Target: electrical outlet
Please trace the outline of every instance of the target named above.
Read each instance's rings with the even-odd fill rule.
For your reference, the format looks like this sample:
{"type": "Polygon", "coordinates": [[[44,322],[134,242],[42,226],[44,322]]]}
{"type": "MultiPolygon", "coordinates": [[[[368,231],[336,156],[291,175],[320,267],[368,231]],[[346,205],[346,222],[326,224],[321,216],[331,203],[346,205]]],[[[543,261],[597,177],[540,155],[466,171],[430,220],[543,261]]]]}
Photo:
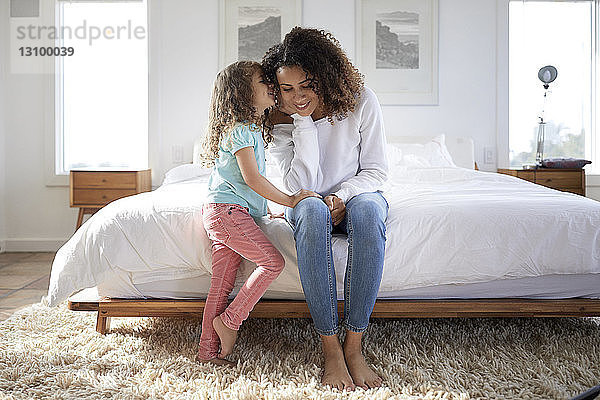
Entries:
{"type": "Polygon", "coordinates": [[[175,164],[179,164],[183,163],[183,156],[184,150],[182,145],[172,145],[172,163],[175,164]]]}
{"type": "Polygon", "coordinates": [[[484,147],[484,163],[487,164],[494,164],[495,162],[495,148],[493,147],[484,147]]]}

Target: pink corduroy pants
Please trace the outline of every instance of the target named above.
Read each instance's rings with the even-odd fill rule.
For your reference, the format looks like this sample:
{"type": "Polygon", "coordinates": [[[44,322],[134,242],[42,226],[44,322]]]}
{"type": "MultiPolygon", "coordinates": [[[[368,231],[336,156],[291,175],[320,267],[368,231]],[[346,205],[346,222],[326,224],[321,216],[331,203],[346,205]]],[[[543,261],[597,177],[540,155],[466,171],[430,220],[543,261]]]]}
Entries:
{"type": "Polygon", "coordinates": [[[233,204],[210,203],[203,206],[203,222],[209,238],[212,242],[212,272],[211,283],[203,314],[202,330],[197,357],[206,360],[214,359],[218,355],[220,340],[213,327],[212,320],[220,314],[224,324],[231,329],[237,330],[271,283],[282,271],[285,263],[283,257],[258,226],[245,208],[239,205],[233,204]],[[234,286],[236,276],[242,257],[256,263],[257,267],[246,281],[233,301],[227,306],[228,297],[234,286]]]}

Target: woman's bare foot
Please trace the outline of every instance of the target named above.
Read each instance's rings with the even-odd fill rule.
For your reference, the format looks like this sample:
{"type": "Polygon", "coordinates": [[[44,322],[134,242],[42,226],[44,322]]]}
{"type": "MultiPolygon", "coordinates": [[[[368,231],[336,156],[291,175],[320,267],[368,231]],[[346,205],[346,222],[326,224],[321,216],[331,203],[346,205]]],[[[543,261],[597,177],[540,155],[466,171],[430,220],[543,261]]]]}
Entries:
{"type": "Polygon", "coordinates": [[[237,339],[238,331],[228,328],[222,321],[221,317],[218,316],[213,319],[213,326],[220,339],[221,346],[221,350],[219,354],[219,358],[221,359],[232,353],[234,345],[237,339]]]}
{"type": "Polygon", "coordinates": [[[361,341],[362,337],[362,333],[347,331],[346,338],[344,342],[343,351],[346,364],[354,383],[365,390],[381,386],[383,381],[381,377],[374,372],[367,364],[362,352],[362,346],[361,341]]]}
{"type": "Polygon", "coordinates": [[[331,386],[340,390],[354,390],[355,386],[349,373],[346,364],[343,351],[339,341],[337,335],[329,336],[325,336],[321,335],[324,358],[324,373],[322,379],[322,384],[331,386]]]}
{"type": "Polygon", "coordinates": [[[207,360],[200,358],[197,354],[196,359],[196,361],[200,363],[211,363],[220,366],[229,366],[233,367],[237,364],[233,362],[225,359],[219,358],[215,358],[207,360]]]}

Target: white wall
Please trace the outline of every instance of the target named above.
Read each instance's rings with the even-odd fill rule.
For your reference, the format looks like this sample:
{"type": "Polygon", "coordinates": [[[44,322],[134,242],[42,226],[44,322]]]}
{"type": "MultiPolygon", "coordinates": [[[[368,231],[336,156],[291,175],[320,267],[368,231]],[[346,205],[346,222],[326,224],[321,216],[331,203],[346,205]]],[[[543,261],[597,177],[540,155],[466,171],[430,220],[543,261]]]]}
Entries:
{"type": "Polygon", "coordinates": [[[496,0],[479,1],[475,0],[441,0],[439,7],[439,106],[406,106],[384,107],[384,116],[388,136],[399,135],[431,135],[443,133],[449,136],[471,136],[475,143],[475,158],[481,170],[495,171],[496,164],[483,164],[483,146],[496,146],[496,0]]]}
{"type": "MultiPolygon", "coordinates": [[[[442,133],[452,136],[472,136],[475,142],[475,157],[481,169],[494,171],[498,164],[483,164],[483,146],[502,148],[507,142],[507,56],[505,0],[439,0],[439,106],[384,106],[384,117],[388,135],[431,135],[442,133]]],[[[193,141],[203,132],[206,121],[211,86],[218,69],[218,3],[192,0],[149,0],[150,8],[149,44],[150,50],[149,86],[150,102],[149,160],[153,173],[153,186],[159,186],[167,169],[172,168],[172,145],[183,145],[185,161],[191,161],[193,141]]],[[[36,75],[9,75],[5,95],[12,100],[5,105],[6,128],[10,135],[6,136],[6,200],[6,234],[8,250],[54,250],[73,233],[77,210],[69,208],[68,187],[46,187],[44,177],[44,135],[51,134],[53,127],[44,125],[44,78],[36,75]]],[[[355,56],[354,3],[347,0],[303,0],[303,22],[305,26],[326,28],[336,36],[351,58],[355,56]]],[[[6,1],[1,1],[0,26],[7,20],[6,1]]],[[[7,47],[6,38],[1,38],[3,48],[7,47]]]]}
{"type": "Polygon", "coordinates": [[[45,82],[42,75],[27,75],[9,74],[6,90],[6,101],[5,105],[6,131],[5,143],[6,151],[6,225],[8,250],[49,250],[56,247],[73,233],[77,213],[69,207],[69,198],[68,187],[45,187],[44,160],[44,99],[43,92],[45,82]]]}
{"type": "MultiPolygon", "coordinates": [[[[5,170],[6,169],[5,162],[6,155],[5,152],[5,138],[6,134],[5,127],[5,78],[6,74],[5,67],[5,63],[0,62],[0,252],[4,252],[6,233],[6,226],[5,207],[6,203],[5,170]]],[[[2,44],[6,43],[8,34],[8,25],[3,23],[0,26],[0,52],[0,60],[7,60],[6,47],[2,44]]],[[[0,21],[7,21],[7,8],[3,6],[0,9],[0,21]]]]}
{"type": "MultiPolygon", "coordinates": [[[[497,164],[483,164],[483,147],[496,147],[496,110],[497,104],[496,77],[496,27],[497,11],[496,0],[440,0],[439,7],[439,106],[383,106],[387,136],[421,135],[426,136],[444,133],[450,136],[471,136],[475,141],[475,156],[481,170],[496,171],[497,164]]],[[[304,0],[303,25],[328,29],[335,35],[351,58],[356,55],[354,26],[355,14],[354,8],[340,6],[348,3],[340,0],[327,2],[304,0]]]]}
{"type": "MultiPolygon", "coordinates": [[[[496,164],[482,164],[483,146],[496,147],[496,0],[440,0],[439,56],[440,70],[439,105],[422,107],[396,106],[384,106],[384,116],[388,135],[430,135],[445,133],[450,136],[472,136],[476,144],[476,158],[482,170],[495,170],[496,164]]],[[[153,2],[151,9],[150,45],[152,57],[150,69],[151,117],[151,160],[155,185],[159,184],[164,173],[171,167],[171,149],[173,145],[184,145],[185,159],[190,161],[193,140],[202,133],[206,122],[211,85],[218,70],[218,10],[216,2],[204,3],[180,0],[176,2],[153,2]]],[[[326,28],[336,36],[351,58],[355,56],[354,7],[344,7],[348,2],[344,0],[331,1],[303,0],[303,21],[305,26],[326,28]]]]}
{"type": "Polygon", "coordinates": [[[149,32],[150,62],[149,72],[150,120],[150,155],[149,160],[152,171],[154,187],[160,185],[166,171],[174,166],[172,162],[172,145],[182,145],[184,149],[184,160],[191,161],[194,140],[202,134],[206,124],[212,83],[218,71],[218,2],[200,2],[193,0],[180,0],[174,1],[150,0],[149,32]]]}
{"type": "MultiPolygon", "coordinates": [[[[53,104],[46,104],[46,76],[41,74],[17,74],[10,70],[10,57],[19,56],[9,53],[9,36],[4,36],[1,48],[10,56],[1,58],[7,74],[4,91],[4,125],[6,132],[4,144],[5,205],[5,234],[7,251],[41,251],[56,250],[73,233],[77,214],[75,209],[70,209],[68,187],[47,187],[45,179],[45,163],[44,140],[47,129],[54,129],[45,122],[45,113],[53,108],[53,104]]],[[[3,32],[9,24],[9,1],[1,0],[2,16],[1,25],[3,32]]],[[[24,19],[23,25],[31,22],[24,19]]]]}

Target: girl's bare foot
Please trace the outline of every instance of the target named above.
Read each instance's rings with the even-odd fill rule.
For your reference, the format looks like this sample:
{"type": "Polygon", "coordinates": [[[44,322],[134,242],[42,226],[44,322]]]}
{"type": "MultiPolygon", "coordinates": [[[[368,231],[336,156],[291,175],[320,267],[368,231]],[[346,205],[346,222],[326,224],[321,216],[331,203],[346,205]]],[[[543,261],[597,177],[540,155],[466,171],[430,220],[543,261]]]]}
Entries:
{"type": "Polygon", "coordinates": [[[232,367],[236,365],[235,363],[225,359],[219,358],[215,358],[207,360],[203,359],[198,356],[196,356],[196,361],[202,363],[211,363],[220,366],[230,366],[232,367]]]}
{"type": "Polygon", "coordinates": [[[346,362],[344,358],[344,354],[337,335],[331,336],[321,336],[324,358],[324,373],[322,379],[322,384],[331,386],[340,390],[354,390],[355,386],[346,366],[346,362]]]}
{"type": "Polygon", "coordinates": [[[346,364],[353,380],[356,385],[366,390],[370,388],[380,387],[383,381],[381,377],[374,372],[367,364],[362,353],[362,346],[361,341],[362,337],[362,333],[347,331],[346,338],[344,342],[344,349],[343,351],[346,364]]]}
{"type": "Polygon", "coordinates": [[[232,353],[234,345],[237,339],[238,331],[228,328],[222,321],[221,317],[218,316],[213,319],[213,326],[220,339],[221,346],[221,350],[219,354],[219,358],[221,359],[232,353]]]}

